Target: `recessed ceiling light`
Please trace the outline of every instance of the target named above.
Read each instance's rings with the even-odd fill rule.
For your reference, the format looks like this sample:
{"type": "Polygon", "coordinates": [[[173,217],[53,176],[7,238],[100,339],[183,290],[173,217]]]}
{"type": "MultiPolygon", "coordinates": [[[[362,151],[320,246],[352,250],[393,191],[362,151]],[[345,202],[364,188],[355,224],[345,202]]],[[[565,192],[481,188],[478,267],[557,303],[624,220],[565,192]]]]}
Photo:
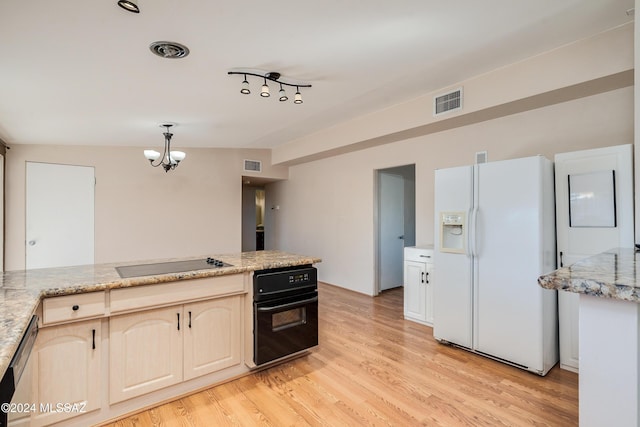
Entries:
{"type": "Polygon", "coordinates": [[[122,8],[130,12],[135,13],[140,13],[140,11],[138,7],[134,1],[132,0],[118,0],[118,5],[122,8]]]}

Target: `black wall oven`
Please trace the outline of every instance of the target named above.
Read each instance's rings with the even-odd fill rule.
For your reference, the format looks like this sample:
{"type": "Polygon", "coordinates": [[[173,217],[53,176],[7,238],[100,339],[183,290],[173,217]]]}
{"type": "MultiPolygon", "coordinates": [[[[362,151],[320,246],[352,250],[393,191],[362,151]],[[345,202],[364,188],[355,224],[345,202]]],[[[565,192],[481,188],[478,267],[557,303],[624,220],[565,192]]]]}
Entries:
{"type": "Polygon", "coordinates": [[[318,345],[318,309],[317,270],[310,265],[273,269],[254,271],[254,364],[261,365],[306,350],[318,345]]]}

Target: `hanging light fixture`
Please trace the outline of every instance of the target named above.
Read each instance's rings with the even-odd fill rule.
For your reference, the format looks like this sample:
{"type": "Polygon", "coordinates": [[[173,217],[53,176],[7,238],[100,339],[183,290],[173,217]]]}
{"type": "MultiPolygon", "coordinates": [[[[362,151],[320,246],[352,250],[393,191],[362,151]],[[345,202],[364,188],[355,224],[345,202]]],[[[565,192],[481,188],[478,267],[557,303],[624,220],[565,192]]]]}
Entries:
{"type": "Polygon", "coordinates": [[[229,71],[228,75],[243,75],[244,79],[241,85],[241,94],[250,94],[249,82],[247,80],[247,75],[262,78],[264,82],[261,87],[260,96],[266,98],[270,96],[270,90],[266,80],[269,80],[277,83],[280,85],[280,89],[278,93],[278,97],[279,101],[283,102],[289,99],[283,86],[296,87],[296,92],[294,98],[294,104],[303,104],[302,97],[300,92],[300,88],[309,88],[313,86],[310,84],[295,84],[280,80],[281,74],[277,72],[267,72],[263,74],[241,71],[229,71]]]}
{"type": "Polygon", "coordinates": [[[118,0],[117,4],[122,8],[130,12],[135,13],[140,13],[140,10],[136,3],[132,0],[118,0]]]}
{"type": "Polygon", "coordinates": [[[163,134],[165,137],[164,151],[162,155],[158,152],[154,150],[144,150],[144,154],[146,158],[150,162],[151,166],[155,167],[162,166],[166,172],[175,169],[178,165],[187,155],[181,151],[171,151],[170,143],[173,135],[170,131],[170,129],[174,124],[162,124],[161,127],[165,127],[167,129],[163,134]],[[154,163],[157,159],[161,159],[158,163],[154,163]]]}

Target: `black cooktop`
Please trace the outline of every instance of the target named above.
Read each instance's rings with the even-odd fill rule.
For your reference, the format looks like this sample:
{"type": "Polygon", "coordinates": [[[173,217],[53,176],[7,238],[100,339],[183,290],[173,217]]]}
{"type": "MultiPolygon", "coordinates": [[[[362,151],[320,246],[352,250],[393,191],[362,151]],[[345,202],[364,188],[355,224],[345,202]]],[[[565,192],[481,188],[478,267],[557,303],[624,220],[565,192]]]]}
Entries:
{"type": "Polygon", "coordinates": [[[125,278],[165,274],[176,273],[198,270],[213,269],[232,266],[232,265],[210,257],[205,259],[155,263],[115,267],[121,278],[125,278]]]}

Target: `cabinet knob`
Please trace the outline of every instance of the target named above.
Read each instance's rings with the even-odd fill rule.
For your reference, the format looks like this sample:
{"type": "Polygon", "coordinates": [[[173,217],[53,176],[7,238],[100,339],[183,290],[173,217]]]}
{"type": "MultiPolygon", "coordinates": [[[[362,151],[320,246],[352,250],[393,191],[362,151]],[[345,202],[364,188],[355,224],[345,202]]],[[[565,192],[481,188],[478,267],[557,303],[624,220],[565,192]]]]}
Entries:
{"type": "Polygon", "coordinates": [[[72,308],[73,311],[78,311],[79,309],[79,305],[73,305],[72,308]]]}

